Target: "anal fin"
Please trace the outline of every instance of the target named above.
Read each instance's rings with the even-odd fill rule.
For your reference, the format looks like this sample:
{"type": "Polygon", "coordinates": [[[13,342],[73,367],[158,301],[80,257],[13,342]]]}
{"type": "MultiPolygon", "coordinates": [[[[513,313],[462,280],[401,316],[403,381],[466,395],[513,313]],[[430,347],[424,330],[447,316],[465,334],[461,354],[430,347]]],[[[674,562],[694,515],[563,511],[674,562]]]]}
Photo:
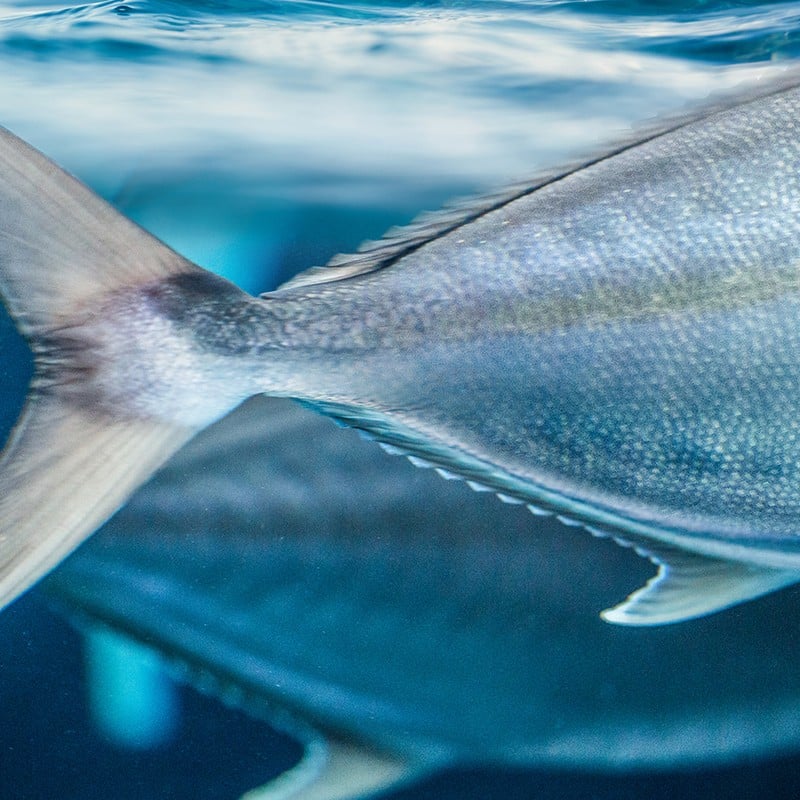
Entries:
{"type": "Polygon", "coordinates": [[[800,571],[778,569],[725,559],[710,557],[679,549],[656,541],[644,540],[628,541],[627,535],[624,541],[614,537],[621,544],[633,547],[639,554],[648,558],[659,567],[657,574],[620,604],[602,612],[601,617],[606,621],[622,625],[645,626],[674,623],[701,617],[768,593],[800,581],[800,571]]]}
{"type": "Polygon", "coordinates": [[[315,741],[307,744],[306,754],[297,766],[262,787],[248,791],[241,800],[365,800],[382,791],[411,778],[417,771],[403,760],[370,751],[353,744],[337,741],[319,742],[315,741]]]}

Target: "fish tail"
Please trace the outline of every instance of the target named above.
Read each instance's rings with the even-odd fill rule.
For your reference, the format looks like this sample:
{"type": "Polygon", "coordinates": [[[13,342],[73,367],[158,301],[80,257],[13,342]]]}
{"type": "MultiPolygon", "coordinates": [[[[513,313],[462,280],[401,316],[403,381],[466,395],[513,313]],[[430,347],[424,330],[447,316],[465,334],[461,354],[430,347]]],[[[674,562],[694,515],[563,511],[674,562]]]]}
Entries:
{"type": "Polygon", "coordinates": [[[108,298],[125,297],[138,288],[198,269],[147,234],[30,146],[0,128],[0,290],[4,304],[34,353],[34,374],[22,412],[0,458],[0,608],[9,603],[53,567],[108,518],[138,486],[195,432],[194,427],[117,406],[107,390],[114,383],[100,355],[106,350],[103,337],[121,336],[113,314],[98,325],[98,309],[113,307],[108,298]]]}

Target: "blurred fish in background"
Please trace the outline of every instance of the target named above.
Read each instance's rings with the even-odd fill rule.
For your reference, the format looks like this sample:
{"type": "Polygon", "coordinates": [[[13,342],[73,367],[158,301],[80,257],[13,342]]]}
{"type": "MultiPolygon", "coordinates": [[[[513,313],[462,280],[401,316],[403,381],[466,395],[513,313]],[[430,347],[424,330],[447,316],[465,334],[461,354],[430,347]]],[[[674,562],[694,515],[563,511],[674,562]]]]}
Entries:
{"type": "Polygon", "coordinates": [[[357,796],[375,781],[389,783],[453,764],[532,764],[549,768],[618,770],[716,765],[793,749],[800,741],[800,679],[793,670],[795,631],[785,623],[800,595],[795,591],[699,622],[642,631],[618,628],[600,620],[596,611],[624,595],[633,579],[653,572],[650,564],[629,552],[548,519],[532,523],[528,511],[416,467],[286,401],[255,399],[191,443],[131,504],[45,582],[45,589],[89,619],[98,619],[165,654],[188,678],[248,709],[282,709],[300,724],[334,735],[329,776],[316,763],[324,744],[308,737],[308,768],[295,774],[304,782],[319,768],[320,796],[357,796]],[[364,766],[363,785],[338,786],[337,759],[364,766]]]}
{"type": "MultiPolygon", "coordinates": [[[[76,679],[48,697],[41,687],[79,673],[72,635],[45,612],[40,588],[1,616],[0,694],[6,716],[0,771],[15,797],[235,797],[300,763],[272,796],[324,774],[325,753],[314,726],[369,743],[394,758],[376,761],[366,775],[391,781],[458,762],[536,764],[548,788],[512,773],[486,780],[471,774],[428,785],[429,796],[528,796],[624,795],[697,796],[711,784],[741,796],[795,796],[792,761],[730,767],[790,755],[797,747],[793,590],[717,617],[659,631],[617,631],[595,617],[653,572],[649,563],[576,531],[564,530],[423,472],[301,411],[263,402],[249,405],[194,444],[42,588],[63,607],[77,607],[85,644],[88,705],[108,747],[108,771],[69,742],[97,735],[75,732],[76,679]],[[151,651],[160,651],[191,681],[278,722],[306,751],[238,715],[181,695],[196,712],[190,719],[151,651]],[[149,754],[152,777],[119,778],[119,753],[131,745],[149,754]],[[220,725],[207,737],[208,752],[180,762],[216,714],[220,725]],[[459,561],[442,557],[456,536],[465,545],[459,561]],[[67,753],[68,791],[55,765],[67,753]],[[119,630],[150,646],[145,652],[117,636],[119,630]],[[607,778],[631,769],[672,772],[607,778]],[[117,630],[97,632],[95,618],[117,630]],[[673,771],[692,767],[688,781],[673,771]]],[[[1,122],[51,155],[179,251],[255,292],[455,196],[493,188],[624,135],[630,125],[771,72],[796,55],[800,11],[795,4],[491,3],[303,3],[159,2],[81,4],[13,2],[0,11],[1,122]]],[[[4,329],[4,410],[13,424],[31,365],[7,323],[4,329]]]]}

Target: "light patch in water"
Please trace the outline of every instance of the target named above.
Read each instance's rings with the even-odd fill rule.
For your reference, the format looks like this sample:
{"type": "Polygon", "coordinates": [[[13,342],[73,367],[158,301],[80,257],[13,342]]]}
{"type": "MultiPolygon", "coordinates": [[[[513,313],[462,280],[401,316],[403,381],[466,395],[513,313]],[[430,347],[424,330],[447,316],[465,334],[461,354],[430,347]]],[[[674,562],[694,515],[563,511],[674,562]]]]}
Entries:
{"type": "Polygon", "coordinates": [[[111,631],[97,628],[87,631],[85,641],[85,659],[90,711],[97,727],[104,737],[117,746],[138,749],[153,748],[167,744],[173,739],[178,727],[179,713],[177,689],[165,671],[159,657],[149,649],[111,631]]]}

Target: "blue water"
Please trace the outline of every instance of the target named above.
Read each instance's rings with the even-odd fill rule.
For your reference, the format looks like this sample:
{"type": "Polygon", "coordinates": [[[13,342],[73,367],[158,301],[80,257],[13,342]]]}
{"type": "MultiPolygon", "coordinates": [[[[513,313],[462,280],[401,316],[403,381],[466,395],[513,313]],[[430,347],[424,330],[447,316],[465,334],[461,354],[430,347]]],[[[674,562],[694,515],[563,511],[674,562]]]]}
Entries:
{"type": "MultiPolygon", "coordinates": [[[[433,2],[271,2],[255,0],[140,0],[70,4],[40,0],[4,0],[0,13],[0,122],[33,143],[182,253],[255,291],[268,289],[298,270],[320,262],[455,196],[489,189],[627,136],[635,123],[677,111],[711,94],[769,74],[800,56],[800,4],[699,0],[668,3],[630,0],[433,2]]],[[[260,724],[188,690],[181,690],[177,737],[148,748],[127,748],[99,729],[89,713],[96,686],[79,637],[34,591],[0,617],[0,800],[232,799],[293,763],[298,747],[260,724]]],[[[776,761],[677,775],[606,776],[493,771],[453,773],[392,795],[397,798],[555,798],[800,797],[800,759],[776,761]]],[[[4,348],[0,420],[13,417],[28,368],[24,351],[1,330],[4,348]]]]}

